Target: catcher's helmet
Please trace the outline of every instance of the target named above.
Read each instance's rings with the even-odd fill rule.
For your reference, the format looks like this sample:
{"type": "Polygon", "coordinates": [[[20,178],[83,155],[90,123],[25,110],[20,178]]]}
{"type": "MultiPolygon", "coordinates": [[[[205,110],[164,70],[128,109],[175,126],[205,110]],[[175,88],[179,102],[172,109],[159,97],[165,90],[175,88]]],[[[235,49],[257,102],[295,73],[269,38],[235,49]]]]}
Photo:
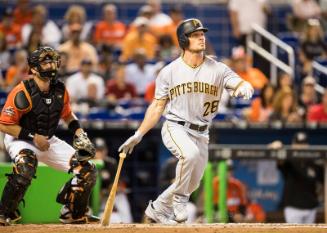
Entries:
{"type": "Polygon", "coordinates": [[[52,48],[50,47],[40,47],[34,51],[29,55],[28,59],[28,63],[30,68],[35,68],[38,72],[41,78],[44,79],[48,79],[48,78],[52,81],[50,82],[55,82],[60,64],[60,56],[58,52],[52,48]],[[43,70],[40,64],[43,62],[53,62],[56,64],[55,69],[47,70],[43,70]]]}
{"type": "Polygon", "coordinates": [[[200,20],[193,18],[185,20],[184,21],[180,23],[177,29],[177,36],[179,44],[179,46],[183,49],[187,48],[189,45],[189,41],[188,36],[192,33],[196,31],[200,31],[207,32],[208,30],[207,28],[203,27],[203,26],[200,20]]]}

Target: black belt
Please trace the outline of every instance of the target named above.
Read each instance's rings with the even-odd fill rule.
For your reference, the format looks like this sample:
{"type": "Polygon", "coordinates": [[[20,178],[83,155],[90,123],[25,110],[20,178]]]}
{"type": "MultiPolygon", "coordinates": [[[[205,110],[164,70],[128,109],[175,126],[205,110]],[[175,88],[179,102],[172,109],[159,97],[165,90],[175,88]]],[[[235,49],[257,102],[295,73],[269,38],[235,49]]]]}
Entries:
{"type": "Polygon", "coordinates": [[[183,126],[186,126],[191,129],[194,130],[201,132],[205,131],[208,127],[208,125],[204,125],[202,126],[190,123],[188,123],[184,121],[180,121],[170,120],[171,119],[167,120],[178,124],[179,124],[183,126]]]}

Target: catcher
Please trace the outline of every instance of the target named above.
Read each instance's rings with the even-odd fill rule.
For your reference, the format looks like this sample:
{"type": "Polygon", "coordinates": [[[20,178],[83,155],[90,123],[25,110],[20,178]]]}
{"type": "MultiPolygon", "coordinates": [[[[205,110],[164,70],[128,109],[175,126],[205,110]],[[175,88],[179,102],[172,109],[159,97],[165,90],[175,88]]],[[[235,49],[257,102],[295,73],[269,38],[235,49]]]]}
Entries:
{"type": "Polygon", "coordinates": [[[4,144],[14,164],[12,174],[6,174],[8,180],[3,191],[0,203],[0,225],[7,225],[18,221],[21,217],[17,208],[24,195],[36,173],[38,162],[42,162],[56,169],[73,173],[74,177],[63,186],[57,197],[57,202],[63,204],[60,217],[61,223],[78,224],[100,221],[97,217],[86,214],[88,210],[87,206],[91,190],[95,184],[97,172],[94,164],[89,161],[95,156],[95,148],[81,127],[78,120],[72,111],[69,102],[69,95],[63,83],[57,80],[57,74],[60,64],[60,58],[57,51],[49,47],[41,47],[31,53],[28,59],[28,63],[30,68],[31,78],[18,84],[9,94],[0,116],[0,130],[5,133],[4,144]],[[66,122],[70,131],[74,134],[73,147],[58,138],[54,134],[61,118],[66,122]]]}

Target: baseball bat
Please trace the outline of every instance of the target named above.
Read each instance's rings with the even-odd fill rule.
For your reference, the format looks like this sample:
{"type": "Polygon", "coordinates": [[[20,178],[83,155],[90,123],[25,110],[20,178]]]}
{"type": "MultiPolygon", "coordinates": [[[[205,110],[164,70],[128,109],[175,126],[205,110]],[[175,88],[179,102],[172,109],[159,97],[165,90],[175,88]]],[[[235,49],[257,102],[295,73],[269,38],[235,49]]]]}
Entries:
{"type": "Polygon", "coordinates": [[[123,152],[119,154],[119,158],[120,157],[118,166],[115,177],[113,185],[112,185],[110,193],[106,203],[105,209],[102,217],[101,224],[103,226],[108,226],[113,209],[114,203],[115,198],[118,184],[118,182],[124,159],[126,158],[126,153],[123,152]]]}

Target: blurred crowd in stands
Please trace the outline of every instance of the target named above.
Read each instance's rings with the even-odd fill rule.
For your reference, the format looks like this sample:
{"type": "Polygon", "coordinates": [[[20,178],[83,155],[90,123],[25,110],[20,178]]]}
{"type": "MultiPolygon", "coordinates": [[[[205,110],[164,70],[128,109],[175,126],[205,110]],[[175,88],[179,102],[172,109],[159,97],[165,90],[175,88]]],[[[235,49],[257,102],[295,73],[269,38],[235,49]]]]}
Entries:
{"type": "MultiPolygon", "coordinates": [[[[95,22],[88,20],[86,10],[83,5],[71,4],[67,10],[60,26],[48,16],[48,10],[45,5],[26,0],[18,0],[14,7],[7,7],[1,12],[0,31],[0,98],[5,98],[9,90],[22,80],[28,78],[27,58],[29,53],[42,45],[52,46],[60,52],[61,62],[59,77],[67,85],[74,111],[87,119],[120,119],[131,116],[141,120],[148,103],[152,101],[154,93],[156,76],[162,67],[180,55],[180,51],[175,31],[177,26],[184,18],[182,5],[171,3],[169,11],[164,13],[161,9],[161,0],[147,0],[139,9],[137,17],[127,25],[119,16],[117,6],[111,3],[103,5],[102,13],[95,22]]],[[[286,73],[280,72],[277,85],[273,85],[269,76],[259,67],[253,67],[253,58],[246,54],[246,36],[251,33],[251,26],[253,22],[265,28],[271,11],[269,1],[239,0],[231,0],[227,3],[235,46],[231,51],[231,57],[221,58],[215,51],[208,39],[207,54],[214,55],[234,69],[242,77],[254,86],[256,93],[250,101],[230,100],[227,92],[223,94],[217,119],[244,119],[250,122],[268,122],[276,120],[286,123],[317,122],[327,122],[327,92],[317,92],[316,87],[317,81],[312,72],[312,61],[316,59],[326,59],[327,48],[324,30],[326,24],[327,10],[326,1],[304,0],[291,1],[293,11],[287,21],[288,29],[299,38],[300,44],[296,50],[299,74],[295,79],[286,73]]]]}

